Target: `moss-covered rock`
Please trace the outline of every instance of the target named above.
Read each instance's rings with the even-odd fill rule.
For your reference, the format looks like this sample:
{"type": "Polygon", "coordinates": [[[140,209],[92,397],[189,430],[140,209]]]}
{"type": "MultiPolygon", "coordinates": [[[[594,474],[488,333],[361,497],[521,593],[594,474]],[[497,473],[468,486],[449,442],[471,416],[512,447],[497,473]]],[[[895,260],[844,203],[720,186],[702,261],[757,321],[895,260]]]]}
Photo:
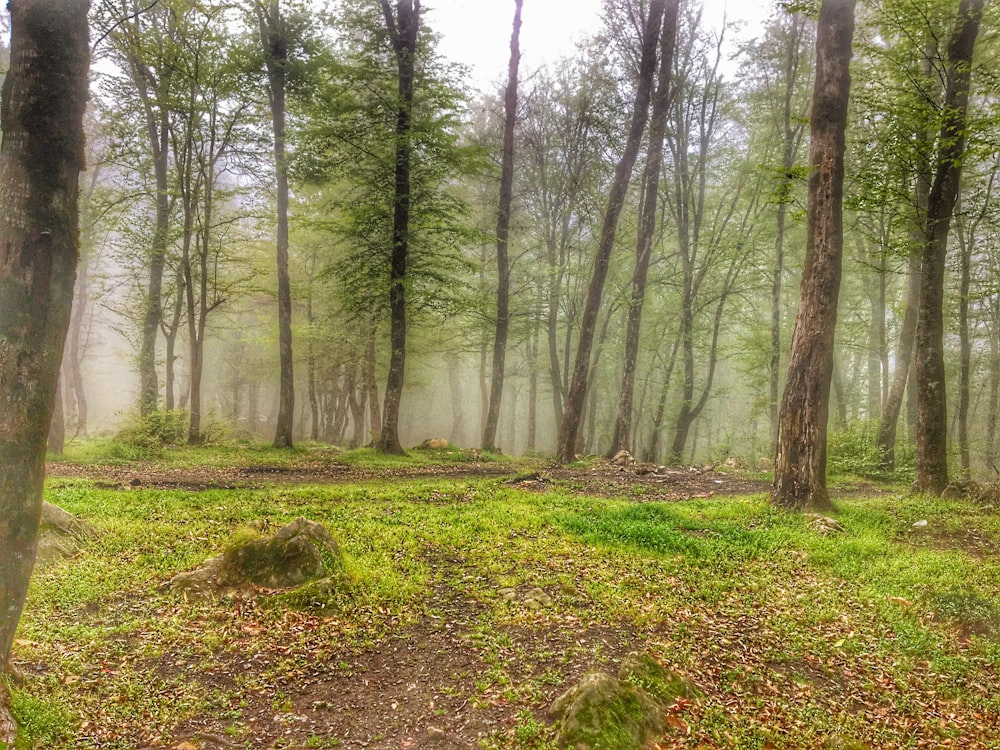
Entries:
{"type": "Polygon", "coordinates": [[[597,672],[585,675],[581,681],[557,699],[551,707],[551,713],[558,719],[555,742],[559,747],[577,750],[626,750],[643,748],[650,738],[664,732],[665,716],[662,706],[642,689],[621,681],[606,673],[597,672]]]}
{"type": "Polygon", "coordinates": [[[559,747],[577,750],[641,750],[654,738],[665,731],[667,710],[679,697],[694,698],[697,692],[691,681],[665,668],[649,654],[631,653],[623,660],[618,679],[604,672],[589,673],[576,685],[557,698],[549,712],[557,720],[555,741],[559,747]]]}
{"type": "Polygon", "coordinates": [[[196,570],[177,574],[169,583],[170,588],[198,595],[209,594],[228,589],[236,589],[250,585],[268,588],[289,588],[299,586],[309,581],[337,574],[343,570],[344,564],[342,553],[335,539],[324,526],[300,517],[282,528],[271,537],[249,536],[235,542],[220,555],[209,559],[196,570]]]}

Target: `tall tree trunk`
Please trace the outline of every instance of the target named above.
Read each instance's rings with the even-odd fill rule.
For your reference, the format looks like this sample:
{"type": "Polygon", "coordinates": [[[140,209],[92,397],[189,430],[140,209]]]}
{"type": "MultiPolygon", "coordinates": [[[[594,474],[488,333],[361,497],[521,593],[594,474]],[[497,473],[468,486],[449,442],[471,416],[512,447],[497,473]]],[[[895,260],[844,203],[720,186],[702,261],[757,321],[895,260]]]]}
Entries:
{"type": "Polygon", "coordinates": [[[316,377],[317,361],[315,350],[315,335],[313,330],[315,323],[313,309],[312,289],[310,288],[307,300],[307,322],[309,329],[307,340],[307,386],[311,420],[310,421],[310,439],[315,442],[319,439],[319,423],[320,419],[317,395],[316,377]]]}
{"type": "Polygon", "coordinates": [[[985,0],[962,0],[948,51],[948,64],[936,171],[929,198],[921,269],[922,273],[916,332],[916,373],[918,408],[916,488],[939,495],[948,484],[947,445],[947,417],[943,339],[943,293],[946,251],[951,218],[958,198],[966,137],[966,116],[968,105],[973,53],[985,0]]]}
{"type": "MultiPolygon", "coordinates": [[[[997,326],[995,311],[989,334],[989,389],[987,411],[986,464],[996,475],[1000,475],[1000,470],[997,466],[997,446],[998,424],[1000,420],[1000,339],[1000,333],[997,326]]],[[[1000,302],[994,295],[994,305],[1000,302]]]]}
{"type": "Polygon", "coordinates": [[[165,60],[158,79],[153,71],[142,58],[138,48],[143,33],[140,27],[141,9],[138,0],[133,0],[131,21],[134,25],[129,43],[134,47],[126,52],[131,77],[136,87],[144,112],[146,136],[153,162],[156,198],[154,228],[150,252],[145,303],[139,353],[139,373],[140,377],[139,408],[141,416],[145,416],[157,409],[159,395],[156,365],[156,341],[162,321],[162,287],[170,225],[169,148],[169,99],[171,94],[172,64],[165,60]]]}
{"type": "Polygon", "coordinates": [[[788,208],[792,198],[792,189],[794,182],[794,167],[804,130],[803,117],[792,109],[796,80],[800,65],[802,39],[807,21],[804,13],[796,13],[791,18],[791,32],[785,52],[784,83],[782,118],[782,154],[781,175],[775,197],[777,202],[774,262],[772,269],[771,302],[771,347],[769,365],[769,403],[770,443],[772,456],[776,450],[781,373],[780,368],[781,356],[782,298],[784,267],[784,246],[788,208]]]}
{"type": "Polygon", "coordinates": [[[793,333],[788,372],[781,404],[772,499],[775,504],[791,509],[814,508],[827,509],[830,503],[826,487],[826,437],[843,245],[842,207],[845,137],[850,80],[849,67],[854,26],[855,0],[823,0],[820,12],[817,40],[817,68],[812,110],[807,249],[800,294],[800,304],[793,333]]]}
{"type": "Polygon", "coordinates": [[[449,389],[451,398],[452,420],[448,438],[451,442],[458,445],[465,445],[465,424],[462,392],[460,375],[462,370],[460,356],[453,354],[448,358],[448,375],[449,389]]]}
{"type": "Polygon", "coordinates": [[[574,459],[578,431],[587,394],[591,354],[598,315],[619,219],[647,121],[656,65],[658,41],[660,36],[665,0],[651,0],[642,35],[638,85],[625,150],[617,165],[610,190],[599,243],[580,327],[579,339],[571,383],[567,397],[557,447],[557,460],[565,464],[574,459]]]}
{"type": "Polygon", "coordinates": [[[631,299],[628,312],[623,360],[622,382],[617,414],[608,455],[613,455],[622,450],[632,450],[631,442],[634,393],[642,316],[648,272],[652,252],[659,191],[659,181],[663,158],[664,137],[672,92],[671,79],[679,10],[679,0],[671,0],[665,7],[660,43],[660,59],[656,91],[653,100],[649,132],[649,143],[642,180],[643,194],[636,249],[636,259],[631,285],[631,299]]]}
{"type": "Polygon", "coordinates": [[[266,6],[259,0],[256,5],[268,79],[268,93],[272,119],[274,160],[277,190],[276,199],[276,252],[279,347],[279,401],[273,445],[277,448],[292,447],[293,440],[294,393],[291,295],[289,273],[289,226],[288,222],[289,190],[287,162],[285,150],[285,106],[286,68],[288,60],[288,45],[287,30],[280,11],[279,0],[267,0],[266,6]]]}
{"type": "MultiPolygon", "coordinates": [[[[11,60],[0,103],[3,137],[0,146],[0,276],[0,468],[0,626],[0,677],[8,672],[14,636],[24,603],[35,557],[40,516],[47,435],[55,399],[61,360],[70,319],[78,251],[78,176],[84,164],[83,114],[87,98],[89,50],[86,0],[11,0],[11,60]]],[[[6,679],[0,679],[0,745],[14,747],[16,726],[11,713],[6,679]]]]}
{"type": "Polygon", "coordinates": [[[501,176],[497,225],[497,261],[498,267],[497,318],[493,350],[492,371],[489,402],[482,442],[482,449],[490,451],[496,450],[495,442],[504,382],[506,349],[509,329],[510,264],[508,250],[514,174],[514,133],[517,114],[518,80],[518,68],[520,59],[519,38],[523,0],[515,0],[515,10],[511,40],[508,79],[505,95],[505,118],[501,166],[501,176]]]}
{"type": "Polygon", "coordinates": [[[969,479],[971,467],[968,426],[970,403],[970,385],[972,350],[970,335],[969,308],[970,279],[975,226],[967,237],[960,221],[956,227],[959,239],[960,265],[959,311],[958,320],[960,347],[959,368],[959,395],[957,409],[957,426],[961,471],[963,479],[969,479]]]}
{"type": "Polygon", "coordinates": [[[66,367],[69,377],[74,407],[74,435],[87,438],[88,408],[87,396],[82,373],[82,362],[85,349],[83,331],[83,324],[87,309],[89,278],[89,258],[82,256],[79,264],[74,295],[75,304],[72,310],[67,351],[68,357],[66,367]]]}
{"type": "Polygon", "coordinates": [[[405,292],[407,272],[410,209],[411,205],[410,177],[412,142],[411,135],[411,121],[414,92],[415,59],[421,0],[397,0],[397,18],[394,17],[388,0],[381,0],[386,26],[395,54],[398,72],[398,105],[395,142],[395,179],[392,246],[389,295],[390,311],[390,360],[384,401],[382,430],[377,441],[377,449],[384,453],[403,454],[398,433],[399,412],[403,388],[406,346],[406,309],[405,292]]]}
{"type": "MultiPolygon", "coordinates": [[[[931,186],[933,179],[929,154],[933,136],[928,127],[918,129],[915,148],[916,164],[914,174],[913,216],[910,221],[907,285],[903,320],[901,324],[896,354],[896,367],[882,413],[878,438],[882,466],[891,471],[895,469],[895,446],[899,416],[907,390],[913,390],[910,374],[913,370],[915,334],[921,282],[921,272],[920,268],[923,245],[924,229],[931,186]],[[911,388],[907,389],[907,382],[911,381],[911,388]]],[[[936,44],[928,44],[924,54],[923,81],[929,85],[932,81],[933,69],[932,62],[937,50],[936,44]]]]}
{"type": "Polygon", "coordinates": [[[371,443],[373,445],[377,444],[381,431],[382,420],[379,402],[378,385],[376,375],[376,326],[374,316],[371,316],[368,321],[366,340],[366,346],[363,373],[364,384],[367,394],[371,443]]]}

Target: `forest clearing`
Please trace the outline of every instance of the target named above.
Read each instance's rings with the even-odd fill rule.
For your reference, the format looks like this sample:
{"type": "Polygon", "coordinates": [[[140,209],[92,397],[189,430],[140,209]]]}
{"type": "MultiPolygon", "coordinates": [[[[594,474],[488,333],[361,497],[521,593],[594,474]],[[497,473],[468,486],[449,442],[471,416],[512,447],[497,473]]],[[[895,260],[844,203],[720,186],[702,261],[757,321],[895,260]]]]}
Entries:
{"type": "Polygon", "coordinates": [[[1000,294],[998,5],[979,0],[780,0],[730,16],[723,0],[502,0],[441,0],[10,0],[0,33],[0,749],[434,748],[624,750],[656,748],[1000,748],[1000,294]]]}
{"type": "Polygon", "coordinates": [[[251,445],[168,449],[143,460],[121,460],[109,440],[77,444],[50,467],[45,497],[90,524],[96,532],[68,557],[37,569],[11,659],[22,680],[12,695],[23,747],[56,748],[540,748],[556,747],[549,705],[589,671],[616,673],[629,652],[647,653],[691,682],[697,692],[668,706],[655,745],[664,748],[996,748],[1000,731],[1000,611],[987,595],[1000,584],[1000,505],[966,499],[929,499],[899,486],[834,476],[830,484],[841,532],[822,535],[805,516],[776,509],[768,501],[763,473],[721,466],[643,473],[594,458],[556,469],[541,461],[459,450],[413,451],[406,458],[309,446],[291,452],[251,445]],[[300,516],[326,525],[344,549],[349,587],[307,601],[267,588],[193,601],[164,587],[175,573],[193,568],[250,529],[273,529],[300,516]]]}

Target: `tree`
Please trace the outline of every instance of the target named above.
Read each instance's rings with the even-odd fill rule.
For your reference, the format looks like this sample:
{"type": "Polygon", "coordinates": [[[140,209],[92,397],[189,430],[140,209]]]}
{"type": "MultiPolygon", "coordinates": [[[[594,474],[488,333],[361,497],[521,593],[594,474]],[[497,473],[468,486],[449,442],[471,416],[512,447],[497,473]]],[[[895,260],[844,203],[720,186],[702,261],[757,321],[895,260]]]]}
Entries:
{"type": "Polygon", "coordinates": [[[961,0],[958,17],[948,48],[948,61],[935,175],[929,194],[921,262],[921,285],[916,327],[916,373],[918,408],[916,488],[939,495],[948,484],[946,394],[943,337],[943,294],[945,262],[950,222],[958,198],[966,137],[966,124],[973,53],[983,11],[984,0],[961,0]]]}
{"type": "Polygon", "coordinates": [[[849,66],[854,26],[855,0],[823,0],[817,30],[816,77],[811,118],[810,168],[807,248],[800,293],[800,304],[793,332],[788,372],[780,410],[772,501],[785,508],[798,509],[808,506],[823,510],[830,505],[826,485],[826,436],[841,269],[843,237],[842,214],[845,138],[850,80],[849,66]]]}
{"type": "Polygon", "coordinates": [[[657,57],[658,41],[660,37],[665,0],[651,0],[642,33],[638,83],[625,149],[616,167],[601,231],[599,247],[595,258],[582,318],[572,380],[566,399],[557,446],[557,460],[564,463],[572,461],[576,451],[577,436],[587,395],[591,363],[590,361],[598,316],[618,223],[648,117],[657,57]]]}
{"type": "Polygon", "coordinates": [[[510,56],[507,87],[505,93],[505,112],[499,205],[497,216],[497,260],[498,268],[497,317],[493,351],[492,376],[488,411],[482,442],[483,450],[495,450],[496,434],[503,389],[506,352],[509,329],[510,264],[508,254],[509,234],[514,176],[514,135],[517,112],[518,78],[518,68],[520,59],[519,40],[521,21],[522,0],[515,0],[515,10],[510,47],[510,56]]]}
{"type": "Polygon", "coordinates": [[[293,442],[294,391],[291,316],[291,292],[288,268],[289,235],[288,220],[289,195],[288,166],[285,151],[285,117],[286,69],[288,62],[288,29],[280,9],[279,0],[257,0],[255,7],[259,23],[261,44],[264,50],[268,84],[268,96],[272,117],[275,174],[277,187],[276,261],[278,286],[279,360],[279,403],[274,442],[275,447],[291,447],[293,442]]]}
{"type": "Polygon", "coordinates": [[[379,451],[394,454],[403,454],[398,433],[399,412],[403,388],[406,347],[406,287],[411,199],[410,194],[410,176],[412,147],[411,136],[411,118],[414,95],[415,61],[420,15],[420,0],[398,0],[395,17],[387,0],[381,0],[386,25],[397,62],[398,80],[395,156],[395,181],[389,301],[390,311],[390,363],[384,399],[382,428],[377,443],[379,451]]]}
{"type": "Polygon", "coordinates": [[[138,0],[121,0],[113,9],[116,18],[108,22],[111,31],[107,36],[123,68],[127,71],[139,100],[142,116],[142,127],[153,163],[155,180],[155,219],[153,236],[148,249],[149,256],[138,363],[140,377],[139,408],[143,416],[157,409],[159,388],[156,367],[156,341],[163,318],[162,290],[170,228],[169,149],[169,113],[177,51],[175,44],[177,11],[166,3],[159,7],[141,8],[138,0]]]}
{"type": "Polygon", "coordinates": [[[609,454],[631,449],[632,418],[635,378],[639,349],[639,338],[649,267],[653,250],[656,216],[659,206],[659,182],[663,158],[663,146],[672,91],[671,79],[677,35],[679,0],[674,0],[666,6],[660,41],[660,65],[652,108],[648,147],[642,181],[643,192],[636,248],[636,258],[631,285],[631,292],[624,346],[622,381],[617,415],[609,454]]]}
{"type": "MultiPolygon", "coordinates": [[[[14,635],[24,603],[35,556],[41,507],[46,439],[54,404],[60,363],[70,318],[78,247],[78,182],[84,158],[83,117],[88,88],[89,49],[86,0],[11,0],[12,32],[11,66],[3,87],[2,106],[3,137],[0,152],[0,274],[0,382],[4,383],[0,406],[0,584],[0,674],[8,673],[14,635]]],[[[16,727],[10,712],[6,682],[0,679],[0,744],[14,745],[16,727]]]]}

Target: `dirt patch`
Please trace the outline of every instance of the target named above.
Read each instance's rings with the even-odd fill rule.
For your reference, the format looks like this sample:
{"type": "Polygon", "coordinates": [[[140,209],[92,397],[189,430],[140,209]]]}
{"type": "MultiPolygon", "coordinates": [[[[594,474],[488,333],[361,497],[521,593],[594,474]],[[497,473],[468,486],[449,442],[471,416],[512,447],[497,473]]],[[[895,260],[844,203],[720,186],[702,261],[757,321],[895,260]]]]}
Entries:
{"type": "Polygon", "coordinates": [[[553,467],[520,476],[514,468],[487,464],[467,464],[408,467],[377,470],[337,464],[296,467],[278,466],[163,468],[141,463],[125,466],[80,465],[62,462],[48,464],[47,473],[51,477],[92,479],[100,489],[174,489],[192,491],[223,489],[250,489],[277,484],[297,485],[360,482],[376,479],[478,478],[509,477],[510,486],[538,492],[548,491],[556,488],[599,497],[626,498],[638,501],[668,501],[763,493],[770,489],[767,481],[707,468],[668,468],[654,473],[632,467],[618,467],[605,462],[586,468],[553,467]]]}

